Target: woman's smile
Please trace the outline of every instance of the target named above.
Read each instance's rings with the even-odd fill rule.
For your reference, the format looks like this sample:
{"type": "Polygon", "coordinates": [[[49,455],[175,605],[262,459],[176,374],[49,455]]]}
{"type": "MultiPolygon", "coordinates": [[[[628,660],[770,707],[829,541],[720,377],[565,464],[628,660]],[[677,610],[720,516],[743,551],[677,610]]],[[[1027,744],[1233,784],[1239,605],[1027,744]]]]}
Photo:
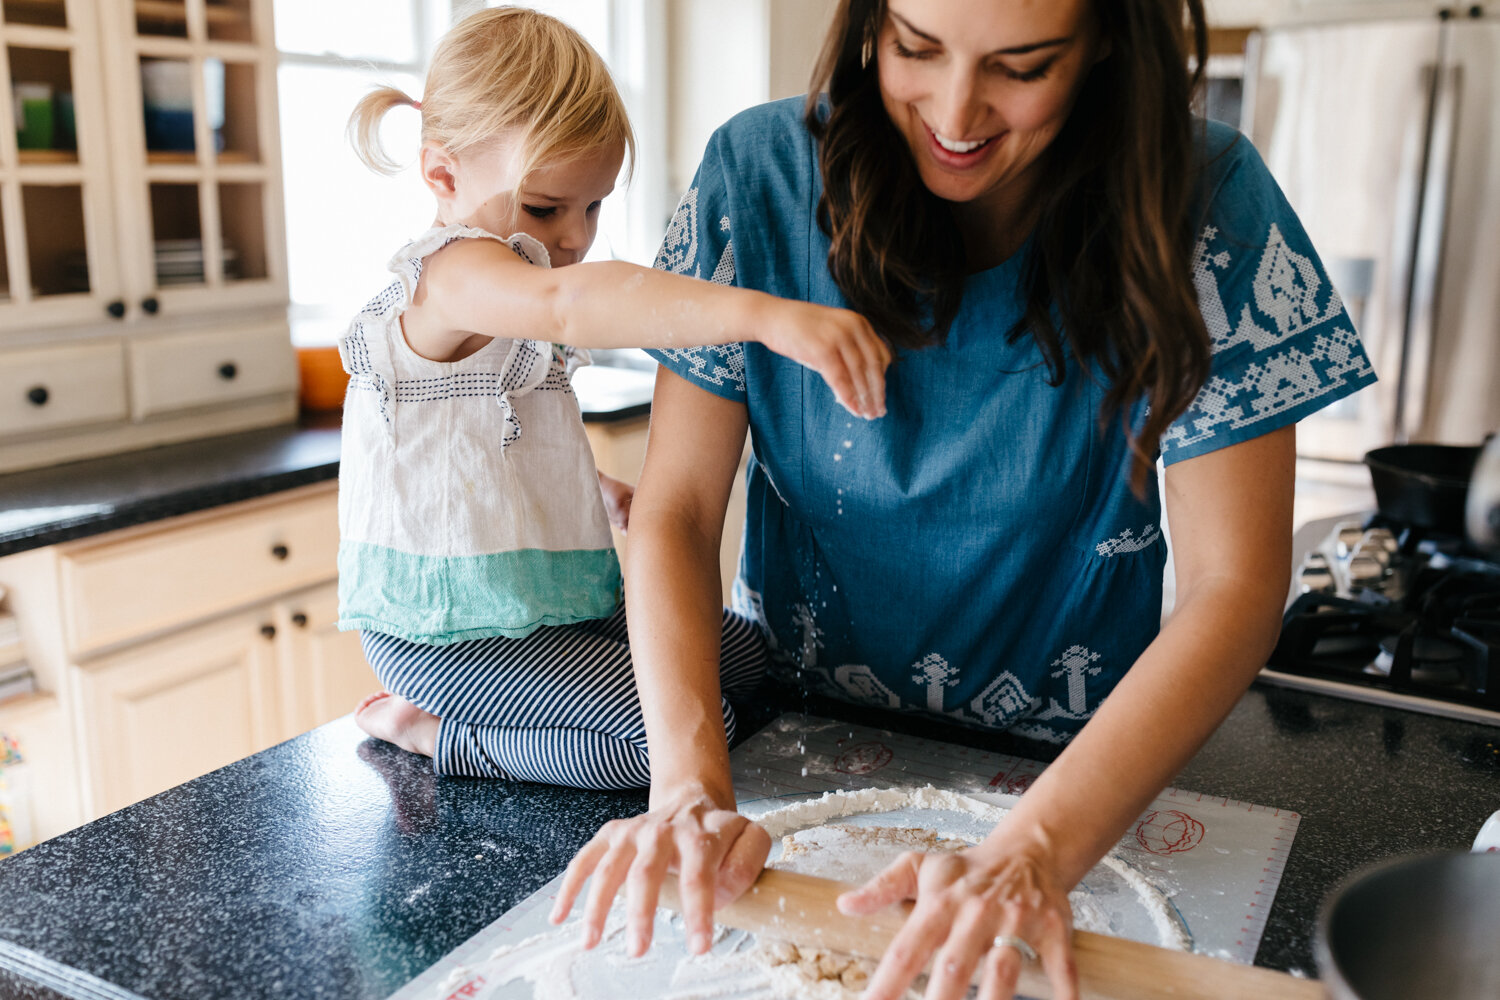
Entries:
{"type": "Polygon", "coordinates": [[[928,147],[933,159],[942,166],[954,170],[965,170],[979,165],[988,157],[1007,133],[1003,131],[990,137],[965,140],[949,138],[937,132],[924,121],[923,125],[929,137],[928,147]]]}

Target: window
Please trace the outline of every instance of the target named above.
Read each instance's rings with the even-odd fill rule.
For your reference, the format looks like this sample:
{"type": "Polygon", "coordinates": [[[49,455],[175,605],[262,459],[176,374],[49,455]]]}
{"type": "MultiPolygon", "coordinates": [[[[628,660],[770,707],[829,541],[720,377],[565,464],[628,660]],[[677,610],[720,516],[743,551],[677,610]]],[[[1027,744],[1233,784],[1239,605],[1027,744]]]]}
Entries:
{"type": "MultiPolygon", "coordinates": [[[[385,265],[392,252],[432,223],[433,203],[412,169],[387,179],[364,168],[345,138],[345,123],[356,102],[372,87],[388,83],[419,99],[431,48],[452,23],[487,4],[455,0],[275,0],[276,38],[280,56],[278,79],[293,342],[300,344],[332,344],[358,308],[389,281],[385,265]]],[[[664,71],[646,58],[648,47],[660,52],[665,39],[661,0],[541,0],[532,5],[573,25],[607,60],[630,110],[639,145],[635,178],[607,201],[591,259],[615,257],[648,264],[672,207],[665,177],[664,71]]],[[[413,161],[419,142],[419,115],[399,107],[388,114],[381,133],[385,148],[394,159],[413,161]]]]}

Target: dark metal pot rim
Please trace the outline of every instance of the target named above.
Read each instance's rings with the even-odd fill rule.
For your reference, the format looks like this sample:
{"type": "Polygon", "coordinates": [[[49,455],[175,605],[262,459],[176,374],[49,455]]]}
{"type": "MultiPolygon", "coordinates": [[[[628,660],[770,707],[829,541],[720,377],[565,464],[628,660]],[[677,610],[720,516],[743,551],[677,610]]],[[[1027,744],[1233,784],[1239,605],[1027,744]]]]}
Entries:
{"type": "Polygon", "coordinates": [[[1482,446],[1462,446],[1422,444],[1418,445],[1393,445],[1371,450],[1364,455],[1363,462],[1370,468],[1389,473],[1433,487],[1466,489],[1470,481],[1468,476],[1461,477],[1447,476],[1417,470],[1393,460],[1393,455],[1405,453],[1405,449],[1416,448],[1427,450],[1442,450],[1452,453],[1469,452],[1476,460],[1482,446]]]}
{"type": "Polygon", "coordinates": [[[1458,849],[1447,849],[1400,854],[1359,868],[1346,875],[1324,898],[1319,907],[1316,923],[1313,944],[1314,958],[1320,980],[1327,984],[1335,984],[1350,996],[1357,995],[1333,957],[1329,941],[1329,930],[1334,907],[1357,884],[1380,876],[1392,870],[1447,860],[1457,864],[1469,863],[1461,859],[1487,856],[1458,849]]]}

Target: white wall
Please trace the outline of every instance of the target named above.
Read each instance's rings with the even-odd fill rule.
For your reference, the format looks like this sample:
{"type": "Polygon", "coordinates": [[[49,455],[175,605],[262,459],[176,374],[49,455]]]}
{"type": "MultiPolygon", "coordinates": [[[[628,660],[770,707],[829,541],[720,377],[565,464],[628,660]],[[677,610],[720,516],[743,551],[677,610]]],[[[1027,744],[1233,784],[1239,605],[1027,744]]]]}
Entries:
{"type": "Polygon", "coordinates": [[[668,137],[669,176],[672,187],[679,194],[687,189],[711,131],[742,109],[773,99],[804,93],[835,0],[668,0],[669,71],[668,76],[668,137]]]}

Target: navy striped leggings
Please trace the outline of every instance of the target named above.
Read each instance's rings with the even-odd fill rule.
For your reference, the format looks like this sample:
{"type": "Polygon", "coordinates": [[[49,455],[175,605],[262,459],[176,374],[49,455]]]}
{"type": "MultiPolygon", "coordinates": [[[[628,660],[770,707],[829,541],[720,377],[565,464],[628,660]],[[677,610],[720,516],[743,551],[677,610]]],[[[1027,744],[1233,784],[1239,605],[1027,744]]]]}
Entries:
{"type": "MultiPolygon", "coordinates": [[[[628,642],[624,601],[610,617],[566,626],[544,627],[521,639],[495,637],[442,646],[418,644],[377,632],[361,632],[364,652],[384,688],[441,719],[433,759],[435,772],[444,775],[527,780],[590,789],[623,789],[649,786],[650,774],[645,731],[628,642]]],[[[756,625],[726,609],[723,614],[720,677],[725,695],[747,694],[761,681],[767,660],[764,642],[756,625]]],[[[727,697],[721,700],[726,732],[732,740],[736,721],[727,697]]]]}

